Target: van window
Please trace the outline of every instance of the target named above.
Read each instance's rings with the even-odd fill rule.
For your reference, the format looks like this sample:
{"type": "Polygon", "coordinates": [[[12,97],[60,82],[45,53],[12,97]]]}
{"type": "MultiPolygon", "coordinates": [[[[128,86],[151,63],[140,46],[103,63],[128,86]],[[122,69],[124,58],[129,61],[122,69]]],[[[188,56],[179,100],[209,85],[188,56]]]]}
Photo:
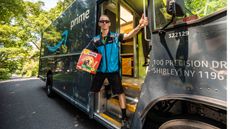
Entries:
{"type": "MultiPolygon", "coordinates": [[[[226,8],[227,4],[227,0],[174,0],[176,1],[178,6],[180,7],[184,14],[184,16],[176,17],[176,21],[174,21],[173,25],[177,24],[191,21],[200,19],[223,9],[226,8]]],[[[167,0],[155,0],[153,5],[155,6],[153,9],[154,13],[153,20],[154,21],[153,26],[154,27],[153,30],[157,30],[160,29],[166,25],[171,20],[172,16],[168,14],[166,10],[166,6],[167,0]]]]}

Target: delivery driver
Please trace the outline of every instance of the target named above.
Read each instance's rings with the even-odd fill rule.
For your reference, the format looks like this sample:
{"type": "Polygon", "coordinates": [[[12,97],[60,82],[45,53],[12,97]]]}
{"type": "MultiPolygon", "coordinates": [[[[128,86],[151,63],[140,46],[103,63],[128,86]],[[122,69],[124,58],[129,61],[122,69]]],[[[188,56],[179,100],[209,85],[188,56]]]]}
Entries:
{"type": "Polygon", "coordinates": [[[94,97],[95,93],[99,92],[102,86],[105,79],[106,77],[112,86],[112,90],[113,94],[118,94],[119,98],[119,103],[121,108],[122,116],[122,127],[126,127],[127,129],[128,123],[126,113],[126,100],[121,81],[120,68],[120,56],[119,52],[120,48],[120,42],[124,42],[126,40],[131,38],[135,35],[144,27],[148,25],[148,19],[143,15],[139,22],[139,25],[130,32],[127,34],[122,34],[111,32],[109,29],[111,25],[110,18],[106,15],[101,15],[99,19],[98,25],[99,25],[101,29],[101,33],[92,39],[92,40],[86,48],[87,48],[101,54],[102,58],[96,74],[92,82],[92,86],[90,90],[91,91],[89,95],[90,105],[90,116],[91,118],[94,110],[94,97]]]}

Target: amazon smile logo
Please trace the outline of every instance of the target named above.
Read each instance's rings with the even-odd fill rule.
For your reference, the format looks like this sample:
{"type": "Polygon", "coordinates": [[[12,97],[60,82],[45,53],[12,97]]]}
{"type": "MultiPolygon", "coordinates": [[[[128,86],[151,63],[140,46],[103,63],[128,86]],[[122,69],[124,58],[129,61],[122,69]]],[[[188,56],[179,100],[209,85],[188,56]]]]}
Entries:
{"type": "Polygon", "coordinates": [[[62,34],[62,38],[55,46],[51,46],[46,43],[46,46],[50,52],[54,52],[58,50],[62,45],[66,45],[66,43],[68,35],[68,30],[65,30],[62,34]]]}

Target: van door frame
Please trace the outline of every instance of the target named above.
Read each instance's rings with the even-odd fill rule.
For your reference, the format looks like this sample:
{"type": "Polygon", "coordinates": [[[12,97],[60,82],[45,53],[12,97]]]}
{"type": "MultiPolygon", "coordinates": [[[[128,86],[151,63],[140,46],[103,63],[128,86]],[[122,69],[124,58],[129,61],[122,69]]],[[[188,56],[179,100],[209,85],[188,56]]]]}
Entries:
{"type": "MultiPolygon", "coordinates": [[[[139,73],[138,66],[139,68],[138,59],[138,54],[137,56],[138,52],[137,50],[138,48],[138,44],[137,46],[138,40],[137,36],[136,34],[133,38],[133,49],[134,57],[133,55],[134,61],[133,66],[134,64],[134,72],[133,70],[134,74],[133,77],[136,78],[134,77],[139,77],[139,73]]],[[[139,15],[138,14],[126,1],[122,0],[121,1],[120,3],[122,4],[119,4],[119,22],[120,20],[120,6],[122,6],[129,11],[130,11],[133,16],[133,29],[135,28],[138,23],[137,18],[141,16],[139,15]]],[[[119,28],[120,30],[120,27],[119,28]]]]}

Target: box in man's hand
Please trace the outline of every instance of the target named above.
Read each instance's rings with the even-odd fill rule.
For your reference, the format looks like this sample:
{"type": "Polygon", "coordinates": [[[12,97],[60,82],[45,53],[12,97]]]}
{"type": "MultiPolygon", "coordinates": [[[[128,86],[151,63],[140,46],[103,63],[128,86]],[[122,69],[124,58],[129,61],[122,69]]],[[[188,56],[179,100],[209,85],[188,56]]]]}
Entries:
{"type": "Polygon", "coordinates": [[[97,53],[94,52],[88,49],[83,49],[82,53],[81,54],[77,63],[76,68],[90,73],[95,74],[96,74],[97,69],[100,63],[101,57],[102,57],[101,54],[97,53]]]}

